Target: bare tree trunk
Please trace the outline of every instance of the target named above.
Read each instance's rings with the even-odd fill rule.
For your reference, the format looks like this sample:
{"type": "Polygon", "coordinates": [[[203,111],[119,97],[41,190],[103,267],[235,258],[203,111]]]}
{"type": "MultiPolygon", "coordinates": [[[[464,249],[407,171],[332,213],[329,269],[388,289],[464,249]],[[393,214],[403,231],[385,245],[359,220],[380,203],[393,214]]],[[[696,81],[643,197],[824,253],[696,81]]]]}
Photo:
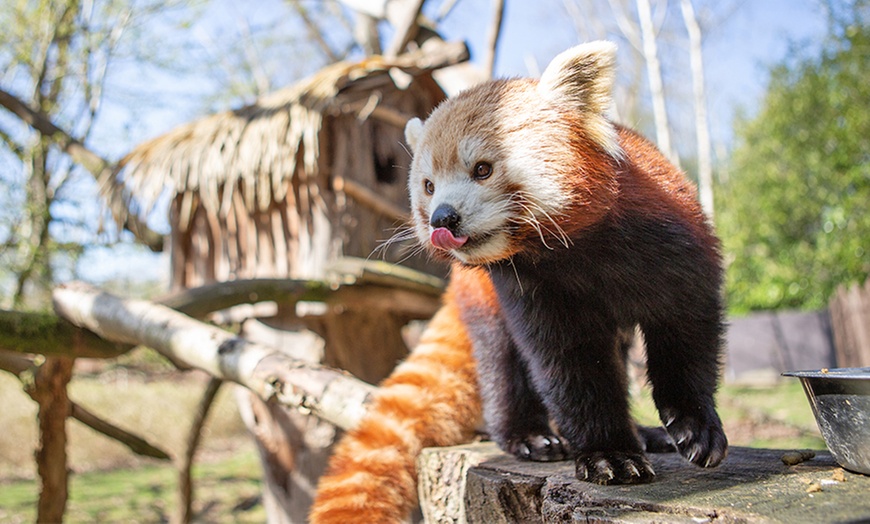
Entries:
{"type": "Polygon", "coordinates": [[[643,52],[647,67],[650,89],[653,105],[657,143],[659,147],[669,160],[679,166],[679,162],[671,143],[670,131],[665,101],[660,62],[659,63],[654,25],[649,0],[636,0],[639,20],[641,28],[643,47],[643,52]]]}
{"type": "Polygon", "coordinates": [[[37,505],[37,522],[56,523],[62,522],[68,496],[68,481],[65,422],[71,410],[66,388],[72,374],[73,359],[64,357],[48,357],[38,370],[29,393],[39,404],[38,416],[40,439],[40,444],[36,453],[37,471],[42,484],[37,505]]]}
{"type": "Polygon", "coordinates": [[[485,72],[487,77],[492,78],[494,73],[494,66],[498,43],[501,32],[504,10],[504,0],[492,0],[492,15],[493,17],[488,38],[488,44],[484,61],[485,72]]]}
{"type": "Polygon", "coordinates": [[[691,71],[692,71],[698,163],[698,181],[700,201],[703,209],[711,220],[714,215],[714,207],[712,183],[712,172],[711,149],[706,103],[701,34],[701,30],[694,12],[691,0],[681,0],[682,13],[689,37],[691,71]]]}
{"type": "Polygon", "coordinates": [[[41,137],[31,147],[29,163],[29,178],[27,184],[27,201],[31,211],[26,214],[25,234],[28,238],[26,242],[19,244],[19,255],[20,265],[13,294],[13,309],[25,309],[29,283],[33,287],[34,305],[42,302],[40,298],[45,299],[47,288],[43,283],[50,269],[49,228],[51,217],[49,212],[53,199],[48,187],[50,176],[47,171],[48,141],[41,137]],[[41,289],[43,297],[38,296],[41,289]]]}
{"type": "Polygon", "coordinates": [[[323,52],[328,57],[330,63],[337,62],[343,58],[335,51],[331,47],[324,37],[325,32],[321,29],[310,15],[306,6],[297,0],[291,3],[302,20],[306,27],[308,36],[315,41],[323,52]]]}

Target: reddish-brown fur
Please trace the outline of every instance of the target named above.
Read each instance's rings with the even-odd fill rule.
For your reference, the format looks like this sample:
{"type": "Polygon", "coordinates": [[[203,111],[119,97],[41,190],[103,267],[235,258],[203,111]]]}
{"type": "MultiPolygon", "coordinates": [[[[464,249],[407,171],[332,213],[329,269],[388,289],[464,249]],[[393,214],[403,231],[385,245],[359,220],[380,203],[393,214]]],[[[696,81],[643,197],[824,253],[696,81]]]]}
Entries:
{"type": "MultiPolygon", "coordinates": [[[[617,369],[618,329],[648,322],[652,343],[654,396],[666,425],[673,414],[671,435],[703,447],[698,459],[688,445],[679,450],[698,465],[713,466],[724,457],[726,442],[712,404],[718,355],[720,262],[717,241],[705,219],[690,183],[645,139],[630,130],[603,121],[604,85],[592,85],[609,76],[607,53],[591,54],[592,59],[558,63],[557,74],[544,77],[556,94],[553,103],[543,102],[537,82],[528,80],[496,81],[470,90],[435,111],[426,125],[433,135],[418,139],[426,145],[415,150],[416,175],[412,172],[412,203],[421,240],[425,243],[431,208],[415,176],[432,177],[436,188],[463,181],[460,141],[468,137],[479,139],[477,160],[491,163],[496,173],[505,168],[510,152],[528,151],[517,179],[493,177],[481,182],[481,190],[496,191],[522,202],[531,187],[557,187],[567,202],[541,221],[539,230],[529,222],[513,223],[504,249],[487,251],[471,265],[455,263],[443,306],[408,359],[384,382],[364,421],[339,444],[319,487],[310,520],[316,523],[403,522],[416,501],[416,456],[423,447],[463,443],[473,434],[482,410],[476,374],[480,369],[482,394],[488,401],[487,418],[498,419],[499,444],[516,454],[512,431],[529,429],[532,436],[548,430],[547,414],[565,400],[585,413],[614,409],[611,418],[563,419],[559,430],[574,437],[570,445],[596,440],[617,446],[579,450],[594,458],[577,456],[578,474],[593,469],[602,449],[613,467],[622,467],[621,482],[651,481],[652,470],[632,477],[627,468],[645,469],[643,455],[619,393],[626,387],[617,369]],[[542,356],[551,362],[566,358],[583,370],[605,363],[588,377],[607,390],[601,398],[558,382],[553,389],[566,391],[542,403],[515,398],[510,394],[563,372],[556,367],[536,376],[531,372],[484,376],[507,363],[515,367],[520,339],[525,361],[542,356]],[[683,315],[706,326],[670,349],[668,327],[679,327],[683,315]],[[579,331],[596,335],[593,325],[614,336],[613,344],[583,348],[587,340],[573,332],[575,321],[589,322],[579,331]],[[693,412],[691,394],[681,390],[686,384],[703,399],[703,409],[693,412]],[[538,298],[524,290],[522,280],[545,290],[538,298]],[[559,295],[562,275],[574,289],[559,295]],[[536,274],[538,262],[558,277],[536,274]],[[516,380],[508,394],[501,390],[506,378],[516,380]],[[548,354],[550,341],[566,344],[548,354]],[[530,419],[527,428],[506,421],[530,419]],[[686,365],[671,377],[667,368],[686,365]],[[681,304],[685,295],[699,304],[681,304]],[[598,289],[604,281],[614,289],[598,289]],[[566,323],[549,322],[558,315],[566,323]],[[643,282],[647,266],[651,280],[643,282]],[[622,265],[633,256],[636,263],[622,265]]],[[[536,448],[541,461],[558,456],[536,448]]]]}
{"type": "MultiPolygon", "coordinates": [[[[416,503],[416,458],[423,447],[450,445],[469,441],[480,421],[480,404],[475,366],[469,338],[460,320],[449,289],[445,296],[445,304],[431,321],[414,352],[382,383],[369,408],[369,414],[358,427],[348,433],[336,448],[327,472],[320,481],[316,499],[310,515],[310,522],[344,524],[352,522],[403,523],[416,503]]],[[[462,284],[459,278],[451,282],[451,288],[462,284]]]]}
{"type": "MultiPolygon", "coordinates": [[[[424,447],[451,445],[467,442],[479,424],[481,409],[471,342],[459,315],[459,309],[474,306],[496,311],[498,300],[487,273],[479,269],[456,265],[453,269],[450,286],[444,298],[444,306],[433,319],[424,333],[417,350],[383,382],[362,424],[347,434],[336,448],[327,472],[321,480],[310,518],[312,523],[384,522],[405,522],[416,501],[416,457],[424,447]],[[395,431],[396,426],[408,431],[395,431]]],[[[688,218],[701,214],[693,188],[658,152],[648,141],[624,127],[618,132],[629,163],[638,172],[613,187],[627,198],[622,205],[645,210],[652,214],[678,210],[688,218]]],[[[612,159],[596,151],[583,141],[577,141],[586,158],[598,158],[598,164],[604,167],[599,176],[612,176],[612,159]]],[[[590,197],[583,187],[575,185],[576,200],[590,205],[590,197]]],[[[575,233],[589,223],[562,222],[566,230],[575,233]]],[[[524,237],[533,242],[538,233],[527,231],[524,237]]],[[[608,207],[611,203],[608,196],[599,206],[608,207]]]]}

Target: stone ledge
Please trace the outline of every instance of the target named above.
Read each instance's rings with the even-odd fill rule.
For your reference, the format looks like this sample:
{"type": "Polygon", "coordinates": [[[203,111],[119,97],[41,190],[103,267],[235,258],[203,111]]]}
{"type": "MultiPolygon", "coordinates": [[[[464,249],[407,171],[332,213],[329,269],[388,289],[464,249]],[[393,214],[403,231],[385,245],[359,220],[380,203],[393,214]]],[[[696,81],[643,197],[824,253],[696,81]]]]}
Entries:
{"type": "Polygon", "coordinates": [[[423,451],[419,463],[421,509],[427,523],[465,523],[570,522],[583,521],[623,523],[700,522],[762,522],[796,524],[802,523],[870,521],[870,477],[842,470],[827,451],[817,451],[815,458],[793,466],[786,466],[781,459],[786,450],[732,447],[726,460],[717,468],[705,470],[692,466],[675,454],[649,455],[658,477],[652,484],[629,486],[600,486],[578,481],[573,476],[573,462],[541,463],[520,461],[501,453],[492,442],[444,448],[431,448],[423,451]]]}

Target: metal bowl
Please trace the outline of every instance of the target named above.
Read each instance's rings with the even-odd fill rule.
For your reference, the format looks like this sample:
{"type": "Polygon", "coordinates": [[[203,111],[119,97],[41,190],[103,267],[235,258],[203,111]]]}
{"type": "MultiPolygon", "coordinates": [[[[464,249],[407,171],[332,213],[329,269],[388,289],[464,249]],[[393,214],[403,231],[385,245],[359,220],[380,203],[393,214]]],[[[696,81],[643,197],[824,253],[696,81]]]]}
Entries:
{"type": "Polygon", "coordinates": [[[836,460],[842,467],[851,471],[870,475],[870,368],[840,368],[815,371],[798,371],[782,373],[786,376],[796,377],[800,379],[812,408],[818,425],[828,448],[836,460]]]}

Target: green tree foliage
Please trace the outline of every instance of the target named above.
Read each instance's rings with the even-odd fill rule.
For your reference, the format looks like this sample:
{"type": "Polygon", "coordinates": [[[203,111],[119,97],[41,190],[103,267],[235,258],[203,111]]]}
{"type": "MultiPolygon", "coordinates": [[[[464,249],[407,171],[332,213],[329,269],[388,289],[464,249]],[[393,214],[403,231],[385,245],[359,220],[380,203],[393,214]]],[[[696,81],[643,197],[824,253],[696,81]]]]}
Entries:
{"type": "Polygon", "coordinates": [[[739,144],[734,152],[731,177],[718,188],[717,222],[729,263],[727,286],[732,312],[766,309],[824,307],[838,285],[866,279],[870,271],[870,27],[867,23],[870,1],[857,0],[838,10],[831,6],[831,38],[817,57],[795,56],[772,69],[768,91],[757,117],[738,124],[739,144]]]}
{"type": "MultiPolygon", "coordinates": [[[[155,2],[147,5],[116,0],[89,2],[81,0],[1,0],[0,9],[0,86],[30,108],[63,129],[82,144],[88,141],[102,108],[109,66],[119,58],[132,56],[130,45],[143,41],[131,37],[145,15],[167,3],[155,2]]],[[[88,216],[86,192],[90,176],[77,168],[55,143],[54,137],[41,135],[9,113],[0,110],[0,261],[1,297],[4,306],[36,308],[46,307],[48,290],[58,269],[71,267],[83,248],[83,238],[92,241],[97,234],[87,221],[99,222],[99,216],[88,216]]]]}

